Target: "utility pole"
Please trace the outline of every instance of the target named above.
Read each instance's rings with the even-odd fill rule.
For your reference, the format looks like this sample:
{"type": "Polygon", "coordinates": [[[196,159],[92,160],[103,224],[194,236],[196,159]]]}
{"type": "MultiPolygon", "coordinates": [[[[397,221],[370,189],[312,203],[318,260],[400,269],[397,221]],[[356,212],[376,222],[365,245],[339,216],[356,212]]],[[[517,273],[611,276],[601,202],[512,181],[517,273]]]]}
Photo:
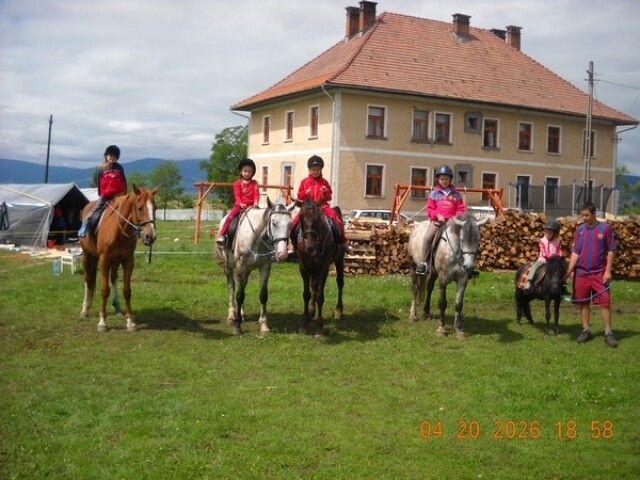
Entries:
{"type": "Polygon", "coordinates": [[[44,184],[48,183],[48,179],[49,161],[50,154],[51,134],[53,120],[52,119],[52,114],[51,114],[48,121],[49,123],[48,135],[47,152],[46,160],[45,173],[44,184]]]}
{"type": "Polygon", "coordinates": [[[591,168],[592,153],[592,118],[593,96],[593,92],[594,76],[593,72],[594,66],[593,61],[589,61],[588,80],[589,84],[588,95],[588,105],[586,123],[586,130],[584,138],[583,152],[584,158],[584,173],[585,191],[586,193],[585,200],[591,203],[592,199],[591,168]]]}

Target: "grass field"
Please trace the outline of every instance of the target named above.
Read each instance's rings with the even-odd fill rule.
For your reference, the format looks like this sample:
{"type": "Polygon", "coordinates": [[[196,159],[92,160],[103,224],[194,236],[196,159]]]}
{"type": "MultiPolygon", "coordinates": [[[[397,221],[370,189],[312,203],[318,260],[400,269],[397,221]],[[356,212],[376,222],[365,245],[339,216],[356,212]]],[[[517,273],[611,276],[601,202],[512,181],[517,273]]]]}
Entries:
{"type": "MultiPolygon", "coordinates": [[[[0,253],[0,479],[234,479],[238,478],[383,479],[415,478],[498,479],[637,479],[640,473],[639,282],[616,280],[613,285],[614,328],[621,345],[613,350],[604,345],[597,309],[592,322],[596,339],[582,346],[574,341],[580,330],[578,312],[569,304],[562,304],[559,336],[543,337],[543,305],[534,302],[535,325],[516,325],[512,290],[513,272],[484,273],[467,287],[464,324],[467,340],[435,337],[436,321],[408,322],[409,282],[408,276],[346,277],[343,320],[327,319],[327,335],[320,339],[297,333],[302,311],[301,283],[295,263],[275,264],[270,281],[269,320],[271,335],[260,337],[258,324],[257,274],[253,273],[247,294],[248,321],[243,335],[235,338],[226,324],[226,287],[221,268],[212,261],[209,236],[194,247],[192,223],[159,222],[160,236],[149,264],[140,245],[133,283],[133,306],[138,332],[127,333],[122,317],[108,316],[109,333],[98,333],[96,303],[90,320],[78,320],[83,294],[82,275],[52,275],[52,261],[11,252],[0,253]]],[[[336,284],[330,279],[327,289],[327,317],[335,303],[336,284]]]]}

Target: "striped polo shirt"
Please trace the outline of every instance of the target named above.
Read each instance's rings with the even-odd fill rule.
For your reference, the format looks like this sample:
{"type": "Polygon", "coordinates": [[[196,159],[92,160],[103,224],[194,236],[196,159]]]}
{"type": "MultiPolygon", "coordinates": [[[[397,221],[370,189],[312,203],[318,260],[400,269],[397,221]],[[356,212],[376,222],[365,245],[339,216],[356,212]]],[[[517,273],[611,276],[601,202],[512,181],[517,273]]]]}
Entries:
{"type": "Polygon", "coordinates": [[[581,276],[604,272],[606,265],[606,259],[608,252],[615,251],[616,247],[614,239],[613,231],[609,224],[605,222],[599,222],[591,227],[585,223],[578,226],[575,233],[572,252],[577,254],[579,257],[576,267],[576,275],[581,276]]]}

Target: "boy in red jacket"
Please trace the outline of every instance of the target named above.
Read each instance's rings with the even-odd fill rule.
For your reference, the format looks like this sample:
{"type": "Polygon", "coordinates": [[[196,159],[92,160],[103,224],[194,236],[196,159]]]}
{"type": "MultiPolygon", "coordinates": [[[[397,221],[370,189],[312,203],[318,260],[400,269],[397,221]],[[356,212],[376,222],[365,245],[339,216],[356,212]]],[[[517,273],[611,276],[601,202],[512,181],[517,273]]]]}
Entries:
{"type": "Polygon", "coordinates": [[[463,199],[452,183],[453,175],[452,169],[448,165],[443,165],[437,169],[435,173],[437,184],[430,193],[426,205],[428,216],[430,220],[425,237],[426,254],[424,260],[417,265],[415,273],[419,275],[427,275],[430,266],[431,250],[434,237],[438,229],[449,219],[457,215],[466,211],[466,206],[463,199]]]}
{"type": "Polygon", "coordinates": [[[123,166],[118,162],[120,155],[120,150],[118,146],[114,145],[109,145],[104,152],[104,162],[99,166],[98,181],[98,190],[99,198],[84,218],[78,233],[78,237],[85,237],[89,220],[95,212],[103,208],[110,200],[116,196],[127,192],[127,183],[123,166]]]}

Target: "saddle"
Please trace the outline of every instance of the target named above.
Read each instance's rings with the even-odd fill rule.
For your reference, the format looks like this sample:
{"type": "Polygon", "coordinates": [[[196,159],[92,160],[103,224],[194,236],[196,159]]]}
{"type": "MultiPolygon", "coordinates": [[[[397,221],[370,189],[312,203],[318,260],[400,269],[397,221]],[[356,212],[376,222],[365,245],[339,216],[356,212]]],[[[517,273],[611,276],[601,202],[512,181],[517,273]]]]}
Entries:
{"type": "MultiPolygon", "coordinates": [[[[526,263],[525,267],[518,277],[517,286],[518,289],[524,290],[528,276],[534,263],[530,261],[526,263]]],[[[535,276],[533,280],[533,286],[539,285],[542,281],[545,275],[545,268],[540,267],[536,272],[535,276]]]]}
{"type": "Polygon", "coordinates": [[[428,261],[432,272],[435,267],[435,254],[439,243],[442,237],[446,227],[447,223],[446,222],[439,226],[435,233],[431,243],[429,250],[429,256],[428,261]]]}

